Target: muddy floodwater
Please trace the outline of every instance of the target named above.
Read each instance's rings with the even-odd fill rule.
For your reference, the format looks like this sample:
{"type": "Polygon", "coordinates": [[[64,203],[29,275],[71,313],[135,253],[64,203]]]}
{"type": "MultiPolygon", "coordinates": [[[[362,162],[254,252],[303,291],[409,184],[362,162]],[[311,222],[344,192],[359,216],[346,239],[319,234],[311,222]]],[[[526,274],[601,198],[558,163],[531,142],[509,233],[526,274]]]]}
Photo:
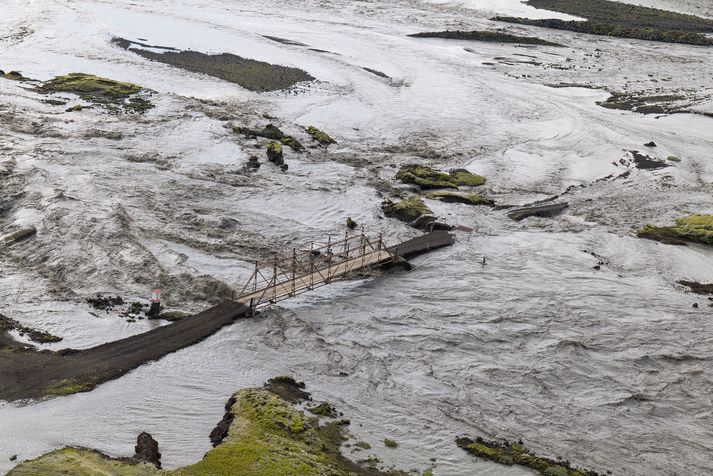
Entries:
{"type": "MultiPolygon", "coordinates": [[[[137,434],[147,430],[159,443],[165,469],[197,462],[212,446],[207,436],[223,416],[225,400],[235,391],[287,374],[305,382],[316,401],[329,401],[349,418],[354,439],[369,442],[383,465],[438,475],[528,475],[533,471],[474,458],[454,444],[458,436],[521,441],[533,452],[604,473],[619,475],[713,475],[713,336],[711,300],[677,282],[713,283],[713,246],[675,246],[637,238],[636,231],[647,223],[670,224],[680,215],[713,213],[713,48],[598,36],[490,21],[494,15],[571,20],[576,17],[534,8],[515,0],[274,1],[118,0],[4,0],[0,22],[0,70],[22,74],[24,81],[0,77],[0,236],[31,229],[30,236],[0,244],[0,314],[63,340],[36,345],[40,350],[82,349],[145,332],[168,321],[133,318],[124,311],[133,302],[147,303],[153,289],[161,288],[167,310],[193,314],[230,298],[250,277],[256,260],[345,236],[347,217],[391,246],[422,232],[385,215],[380,204],[410,190],[394,178],[403,164],[426,164],[440,170],[465,169],[488,179],[477,191],[497,206],[474,206],[423,198],[438,221],[454,226],[455,245],[414,259],[412,270],[378,270],[267,307],[253,319],[239,320],[199,343],[142,366],[89,392],[43,400],[0,402],[0,473],[64,445],[95,448],[112,456],[132,456],[137,434]],[[36,86],[57,76],[79,72],[141,87],[128,98],[44,91],[36,86]],[[407,36],[421,32],[501,29],[512,35],[535,37],[564,47],[407,36]],[[284,170],[266,159],[269,138],[244,132],[264,129],[270,123],[304,146],[303,152],[283,139],[284,170]],[[551,199],[569,204],[556,215],[512,220],[507,210],[551,199]],[[97,294],[123,297],[124,305],[100,311],[86,301],[97,294]],[[641,114],[620,105],[637,102],[662,113],[641,114]],[[335,143],[321,144],[309,127],[328,133],[335,143]],[[616,107],[601,107],[616,92],[616,107]],[[398,448],[385,448],[385,437],[398,442],[398,448]]],[[[645,5],[713,19],[713,7],[705,0],[645,0],[645,5]]],[[[9,335],[26,344],[30,340],[14,329],[9,335]]]]}

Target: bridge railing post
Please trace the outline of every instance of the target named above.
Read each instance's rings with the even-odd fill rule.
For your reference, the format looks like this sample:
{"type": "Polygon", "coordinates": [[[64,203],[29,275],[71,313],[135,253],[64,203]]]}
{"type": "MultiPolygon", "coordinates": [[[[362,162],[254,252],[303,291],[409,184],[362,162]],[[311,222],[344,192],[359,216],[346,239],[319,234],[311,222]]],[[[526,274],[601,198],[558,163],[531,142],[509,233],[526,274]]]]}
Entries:
{"type": "Polygon", "coordinates": [[[327,275],[325,281],[325,283],[329,283],[330,278],[330,274],[332,259],[331,241],[331,237],[328,238],[327,253],[327,275]]]}

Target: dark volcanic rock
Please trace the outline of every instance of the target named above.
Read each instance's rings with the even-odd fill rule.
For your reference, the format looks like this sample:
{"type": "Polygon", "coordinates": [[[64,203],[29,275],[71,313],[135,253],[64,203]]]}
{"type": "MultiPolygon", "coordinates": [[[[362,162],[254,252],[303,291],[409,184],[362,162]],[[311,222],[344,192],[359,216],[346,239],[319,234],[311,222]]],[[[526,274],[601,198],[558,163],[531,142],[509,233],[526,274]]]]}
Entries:
{"type": "Polygon", "coordinates": [[[690,281],[681,280],[678,283],[689,288],[690,288],[691,292],[698,294],[707,295],[713,295],[713,283],[707,284],[690,281]]]}
{"type": "Polygon", "coordinates": [[[210,440],[214,448],[215,447],[222,443],[224,439],[228,434],[230,426],[234,419],[234,415],[232,411],[232,407],[236,402],[235,396],[231,396],[225,406],[226,413],[225,413],[223,418],[212,431],[210,435],[210,440]]]}
{"type": "Polygon", "coordinates": [[[519,221],[525,218],[534,216],[543,217],[554,217],[570,206],[565,202],[551,204],[537,205],[524,207],[512,210],[507,213],[508,217],[514,220],[519,221]]]}
{"type": "Polygon", "coordinates": [[[664,168],[672,166],[672,165],[649,156],[643,154],[638,151],[629,151],[632,155],[635,164],[637,168],[644,170],[656,170],[664,168]]]}
{"type": "Polygon", "coordinates": [[[161,455],[159,451],[158,443],[149,433],[143,432],[137,437],[137,443],[135,447],[135,460],[144,461],[154,465],[160,469],[161,467],[161,455]]]}
{"type": "Polygon", "coordinates": [[[297,382],[294,378],[287,376],[281,376],[270,379],[264,386],[265,389],[273,393],[290,402],[297,402],[311,400],[310,394],[304,390],[306,387],[304,382],[297,382]]]}

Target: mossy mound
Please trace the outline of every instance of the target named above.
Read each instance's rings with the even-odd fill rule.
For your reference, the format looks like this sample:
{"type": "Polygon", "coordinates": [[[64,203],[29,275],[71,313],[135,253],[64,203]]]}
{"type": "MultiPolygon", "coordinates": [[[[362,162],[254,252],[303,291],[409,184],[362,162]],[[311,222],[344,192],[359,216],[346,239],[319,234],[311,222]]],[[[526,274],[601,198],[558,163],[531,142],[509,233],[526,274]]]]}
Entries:
{"type": "Polygon", "coordinates": [[[113,459],[99,452],[91,450],[78,448],[64,448],[44,455],[34,460],[22,463],[7,474],[14,476],[42,476],[51,474],[79,476],[96,476],[101,475],[124,476],[145,476],[166,474],[150,464],[137,462],[127,459],[113,459]]]}
{"type": "Polygon", "coordinates": [[[456,442],[458,446],[474,456],[491,461],[510,466],[515,465],[521,465],[536,470],[541,474],[547,476],[600,476],[597,472],[574,467],[567,461],[556,461],[552,459],[538,456],[527,450],[521,443],[516,443],[489,441],[479,437],[474,440],[467,438],[458,438],[456,442]]]}
{"type": "Polygon", "coordinates": [[[323,416],[333,418],[335,418],[339,415],[333,406],[327,402],[324,402],[314,407],[308,408],[306,409],[311,413],[319,416],[323,416]]]}
{"type": "Polygon", "coordinates": [[[277,165],[282,165],[284,162],[283,153],[283,149],[281,143],[276,141],[273,141],[268,144],[266,151],[266,154],[269,161],[277,165]]]}
{"type": "Polygon", "coordinates": [[[460,186],[469,186],[473,187],[485,184],[486,180],[484,177],[471,173],[463,169],[458,169],[448,173],[438,171],[430,167],[414,164],[402,166],[394,178],[404,183],[417,185],[422,189],[430,189],[449,188],[456,189],[460,186]]]}
{"type": "Polygon", "coordinates": [[[433,192],[425,195],[428,199],[438,200],[447,203],[461,203],[474,206],[481,205],[492,206],[496,203],[494,201],[476,193],[462,193],[446,191],[442,191],[440,192],[433,192]]]}
{"type": "Polygon", "coordinates": [[[155,466],[127,459],[113,459],[92,450],[73,448],[67,448],[49,453],[34,460],[24,462],[9,472],[9,476],[30,476],[52,474],[67,474],[85,476],[113,475],[118,476],[153,476],[157,475],[194,476],[236,476],[240,475],[263,476],[283,475],[300,476],[351,476],[382,475],[405,476],[403,472],[395,471],[383,472],[375,468],[361,466],[347,459],[340,453],[339,448],[345,438],[343,428],[339,422],[320,426],[316,417],[309,417],[269,390],[253,388],[239,391],[230,399],[228,410],[233,417],[226,435],[216,447],[206,453],[203,459],[195,464],[173,470],[159,470],[155,466]]]}
{"type": "Polygon", "coordinates": [[[263,129],[253,129],[245,127],[233,127],[233,131],[237,133],[243,134],[247,137],[251,138],[262,137],[273,140],[281,140],[286,137],[284,133],[276,126],[270,123],[266,125],[263,129]]]}
{"type": "Polygon", "coordinates": [[[305,149],[303,145],[298,140],[291,136],[285,136],[281,139],[281,143],[286,146],[290,147],[293,151],[297,152],[301,152],[305,149]]]}
{"type": "Polygon", "coordinates": [[[0,70],[0,77],[2,77],[9,80],[20,81],[27,81],[29,78],[24,77],[22,74],[16,71],[10,71],[6,73],[4,71],[0,70]]]}
{"type": "Polygon", "coordinates": [[[475,187],[484,185],[486,181],[485,177],[472,173],[464,169],[458,169],[450,172],[451,180],[459,186],[464,186],[475,187]]]}
{"type": "Polygon", "coordinates": [[[708,215],[695,214],[685,217],[676,219],[676,225],[669,227],[659,227],[649,224],[647,224],[637,231],[637,235],[641,238],[650,239],[668,244],[680,245],[684,245],[688,242],[701,243],[709,245],[713,245],[713,215],[708,215]]]}
{"type": "Polygon", "coordinates": [[[432,211],[428,208],[420,197],[416,195],[412,196],[395,203],[388,199],[381,203],[381,208],[386,216],[396,218],[409,224],[424,215],[431,215],[432,211]]]}
{"type": "Polygon", "coordinates": [[[75,94],[87,101],[117,112],[121,108],[127,112],[144,112],[153,107],[149,101],[136,95],[147,90],[133,83],[121,82],[84,73],[69,73],[71,74],[56,77],[37,86],[38,91],[46,94],[61,93],[70,93],[75,94]]]}
{"type": "Polygon", "coordinates": [[[334,140],[326,133],[313,126],[309,126],[307,129],[307,133],[312,137],[314,141],[318,142],[320,145],[327,146],[332,144],[336,144],[336,141],[334,140]]]}
{"type": "Polygon", "coordinates": [[[427,166],[417,165],[416,164],[403,166],[394,177],[404,183],[417,185],[423,189],[450,188],[457,188],[457,184],[452,179],[451,175],[447,173],[439,172],[427,166]]]}

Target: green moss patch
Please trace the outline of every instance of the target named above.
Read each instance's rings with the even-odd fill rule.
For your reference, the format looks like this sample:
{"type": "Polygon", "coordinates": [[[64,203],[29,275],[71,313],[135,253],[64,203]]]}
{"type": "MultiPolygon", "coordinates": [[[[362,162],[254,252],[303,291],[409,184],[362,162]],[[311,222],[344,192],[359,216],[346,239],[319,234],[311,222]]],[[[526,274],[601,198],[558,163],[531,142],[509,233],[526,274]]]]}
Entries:
{"type": "Polygon", "coordinates": [[[290,147],[293,151],[297,152],[301,152],[305,149],[304,147],[298,140],[291,136],[285,136],[281,139],[281,143],[286,146],[290,147]]]}
{"type": "Polygon", "coordinates": [[[438,38],[459,40],[476,41],[498,43],[508,43],[537,45],[561,47],[562,45],[544,40],[536,37],[522,36],[513,35],[499,31],[447,31],[437,32],[426,32],[408,35],[409,37],[424,38],[438,38]]]}
{"type": "Polygon", "coordinates": [[[449,173],[438,171],[430,167],[422,165],[412,164],[401,167],[394,178],[404,183],[417,185],[422,189],[430,189],[449,188],[456,189],[460,186],[470,186],[472,187],[484,185],[487,179],[479,175],[473,174],[464,169],[458,169],[449,173]]]}
{"type": "Polygon", "coordinates": [[[708,215],[695,214],[685,217],[676,219],[676,225],[667,227],[658,227],[650,224],[646,224],[636,232],[638,237],[662,242],[667,244],[684,245],[689,242],[713,245],[713,215],[708,215]]]}
{"type": "Polygon", "coordinates": [[[433,213],[425,204],[419,196],[414,195],[395,203],[388,199],[381,203],[382,210],[386,216],[396,218],[406,223],[410,223],[424,215],[429,215],[433,213]]]}
{"type": "Polygon", "coordinates": [[[20,81],[26,81],[30,79],[25,77],[22,74],[16,71],[11,71],[7,72],[7,73],[1,70],[0,71],[0,77],[2,77],[9,80],[20,81]]]}
{"type": "Polygon", "coordinates": [[[327,402],[324,402],[314,407],[306,408],[311,413],[319,416],[323,416],[332,418],[336,418],[338,416],[337,412],[333,406],[327,402]]]}
{"type": "Polygon", "coordinates": [[[96,386],[96,381],[93,379],[82,380],[74,379],[65,379],[53,383],[46,387],[43,393],[46,396],[66,396],[93,390],[96,386]]]}
{"type": "Polygon", "coordinates": [[[460,438],[456,440],[457,445],[472,455],[484,459],[509,466],[516,465],[524,466],[537,471],[541,474],[547,476],[600,476],[597,472],[574,467],[567,461],[560,461],[538,456],[528,450],[520,443],[516,443],[489,441],[479,437],[474,440],[469,438],[460,438]]]}
{"type": "Polygon", "coordinates": [[[62,93],[69,93],[74,94],[89,102],[106,108],[114,112],[121,110],[128,112],[144,112],[154,106],[146,99],[138,95],[146,90],[141,87],[132,83],[122,82],[83,73],[72,73],[64,76],[58,76],[37,86],[39,92],[47,94],[62,93]]]}
{"type": "Polygon", "coordinates": [[[7,474],[17,476],[65,475],[78,476],[149,476],[166,474],[150,464],[137,462],[129,459],[113,459],[99,452],[86,449],[74,448],[64,448],[44,455],[34,460],[22,463],[7,474]]]}
{"type": "Polygon", "coordinates": [[[313,140],[317,142],[321,145],[326,146],[333,144],[336,144],[336,141],[333,139],[326,133],[313,126],[309,126],[307,129],[307,133],[311,136],[313,140]]]}
{"type": "Polygon", "coordinates": [[[384,445],[388,448],[396,448],[399,446],[397,442],[394,440],[386,438],[386,439],[383,440],[384,445]]]}

